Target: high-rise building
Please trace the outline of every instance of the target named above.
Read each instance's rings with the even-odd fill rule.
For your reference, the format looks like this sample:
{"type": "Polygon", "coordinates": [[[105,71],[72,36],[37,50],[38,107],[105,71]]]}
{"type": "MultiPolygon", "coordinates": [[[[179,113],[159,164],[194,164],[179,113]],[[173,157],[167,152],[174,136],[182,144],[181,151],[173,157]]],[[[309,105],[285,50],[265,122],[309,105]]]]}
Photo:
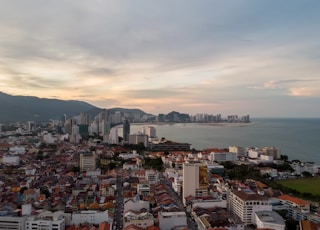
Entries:
{"type": "Polygon", "coordinates": [[[119,142],[118,133],[118,129],[119,128],[115,127],[110,130],[110,131],[108,143],[111,144],[118,144],[119,142]]]}
{"type": "Polygon", "coordinates": [[[144,147],[148,147],[148,135],[140,133],[135,134],[129,135],[129,144],[132,144],[137,145],[141,143],[145,144],[144,145],[144,147]]]}
{"type": "Polygon", "coordinates": [[[127,143],[129,142],[130,128],[130,124],[128,120],[124,120],[123,123],[123,143],[127,143]]]}
{"type": "Polygon", "coordinates": [[[73,126],[72,127],[71,137],[70,141],[74,143],[78,143],[80,142],[80,138],[81,138],[79,130],[79,126],[75,125],[73,126]]]}
{"type": "Polygon", "coordinates": [[[144,126],[143,129],[143,133],[149,136],[149,138],[155,138],[156,136],[156,131],[155,127],[151,126],[144,126]]]}
{"type": "Polygon", "coordinates": [[[196,162],[193,162],[189,163],[184,163],[183,166],[183,200],[186,205],[185,198],[189,196],[197,197],[201,197],[208,196],[208,169],[206,164],[204,163],[196,162]]]}

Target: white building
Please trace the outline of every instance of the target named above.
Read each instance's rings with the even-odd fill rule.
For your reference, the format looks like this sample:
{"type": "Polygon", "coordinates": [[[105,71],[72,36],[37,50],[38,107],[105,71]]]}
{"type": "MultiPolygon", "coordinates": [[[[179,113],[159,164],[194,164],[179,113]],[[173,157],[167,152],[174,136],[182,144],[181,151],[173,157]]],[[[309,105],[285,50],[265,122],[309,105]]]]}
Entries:
{"type": "Polygon", "coordinates": [[[144,126],[143,129],[143,133],[149,136],[149,138],[156,138],[156,128],[152,126],[144,126]]]}
{"type": "Polygon", "coordinates": [[[262,153],[262,154],[270,156],[274,157],[272,158],[274,159],[280,159],[281,152],[279,148],[273,147],[265,147],[261,149],[262,153]]]}
{"type": "Polygon", "coordinates": [[[146,196],[150,194],[150,185],[148,184],[138,184],[137,187],[137,194],[144,196],[146,196]]]}
{"type": "Polygon", "coordinates": [[[154,184],[158,182],[159,182],[159,172],[155,170],[149,169],[145,171],[146,179],[149,184],[154,184]]]}
{"type": "Polygon", "coordinates": [[[14,146],[9,148],[9,152],[10,154],[14,154],[18,155],[18,154],[22,155],[20,154],[25,154],[26,150],[24,146],[14,146]]]}
{"type": "Polygon", "coordinates": [[[243,189],[234,190],[230,191],[230,193],[228,197],[228,202],[229,210],[240,218],[241,222],[242,220],[246,225],[251,224],[254,222],[254,212],[265,211],[272,211],[272,205],[269,204],[268,199],[258,194],[247,188],[243,188],[243,189]]]}
{"type": "Polygon", "coordinates": [[[19,165],[19,161],[20,163],[19,158],[20,160],[19,156],[4,155],[2,159],[2,163],[6,165],[10,165],[15,166],[19,165]]]}
{"type": "Polygon", "coordinates": [[[178,174],[173,177],[174,179],[172,183],[172,187],[175,192],[180,196],[181,196],[183,184],[183,176],[178,174]]]}
{"type": "Polygon", "coordinates": [[[246,152],[244,147],[236,146],[229,146],[229,152],[235,153],[239,156],[246,156],[246,152]]]}
{"type": "Polygon", "coordinates": [[[4,216],[0,216],[0,229],[20,230],[25,230],[25,223],[26,217],[20,217],[4,216]]]}
{"type": "Polygon", "coordinates": [[[289,217],[298,221],[305,219],[307,219],[307,214],[311,213],[310,212],[310,202],[303,200],[299,198],[288,195],[285,194],[278,197],[281,203],[282,204],[286,206],[288,211],[288,215],[289,217]]]}
{"type": "Polygon", "coordinates": [[[210,152],[209,156],[209,160],[212,161],[220,162],[231,161],[237,161],[238,157],[237,159],[237,153],[229,152],[225,151],[227,152],[210,152]]]}
{"type": "Polygon", "coordinates": [[[261,151],[258,149],[250,149],[248,152],[248,157],[252,159],[256,159],[260,157],[261,151]]]}
{"type": "Polygon", "coordinates": [[[110,130],[110,131],[108,143],[111,144],[119,144],[118,128],[116,127],[115,127],[110,130]]]}
{"type": "Polygon", "coordinates": [[[150,207],[150,203],[149,201],[137,200],[135,201],[131,199],[128,199],[124,204],[124,211],[122,212],[126,213],[126,212],[131,210],[133,211],[140,212],[144,209],[149,212],[150,207]]]}
{"type": "Polygon", "coordinates": [[[70,141],[74,143],[79,143],[81,138],[79,131],[79,126],[75,125],[73,125],[72,128],[71,136],[70,141]]]}
{"type": "Polygon", "coordinates": [[[277,169],[276,169],[269,167],[264,167],[259,169],[260,173],[262,176],[267,175],[269,175],[271,177],[276,177],[278,176],[278,172],[277,169]]]}
{"type": "Polygon", "coordinates": [[[276,212],[272,211],[261,211],[259,212],[255,212],[254,215],[254,224],[258,227],[256,228],[266,229],[281,230],[285,230],[285,222],[283,218],[276,212]]]}
{"type": "Polygon", "coordinates": [[[144,144],[144,147],[148,147],[148,135],[142,133],[138,133],[136,134],[130,134],[129,137],[129,144],[139,145],[137,144],[142,143],[144,144]]]}
{"type": "Polygon", "coordinates": [[[100,211],[91,210],[93,211],[87,211],[73,212],[71,221],[72,224],[79,225],[85,223],[95,224],[99,224],[103,222],[107,222],[111,224],[112,224],[113,220],[113,218],[108,215],[108,211],[98,212],[100,211]]]}
{"type": "Polygon", "coordinates": [[[146,228],[154,225],[154,218],[152,214],[148,212],[144,212],[140,213],[141,212],[135,212],[129,211],[124,214],[123,222],[123,226],[124,228],[128,226],[133,224],[134,225],[142,228],[146,228]]]}
{"type": "Polygon", "coordinates": [[[301,175],[304,172],[309,172],[311,174],[317,174],[319,171],[319,165],[315,164],[312,162],[292,162],[290,165],[295,172],[295,174],[301,175]]]}
{"type": "Polygon", "coordinates": [[[159,215],[159,226],[161,230],[170,230],[175,228],[176,227],[187,227],[187,220],[186,213],[184,212],[161,212],[157,215],[159,215]]]}
{"type": "Polygon", "coordinates": [[[64,230],[65,228],[65,221],[64,212],[60,211],[55,212],[53,213],[49,211],[44,211],[36,216],[32,216],[28,217],[25,223],[25,230],[43,229],[48,230],[64,230]]]}
{"type": "Polygon", "coordinates": [[[220,198],[214,198],[210,199],[204,199],[206,200],[200,199],[196,199],[192,200],[192,208],[196,208],[198,207],[206,209],[209,208],[219,207],[223,208],[227,208],[227,201],[220,198]]]}
{"type": "Polygon", "coordinates": [[[185,204],[186,204],[185,198],[189,196],[198,197],[208,196],[208,169],[206,164],[204,163],[184,163],[183,166],[183,197],[182,197],[185,204]]]}
{"type": "Polygon", "coordinates": [[[56,138],[53,137],[51,133],[45,133],[42,138],[44,143],[48,144],[52,144],[55,143],[56,139],[56,138]]]}

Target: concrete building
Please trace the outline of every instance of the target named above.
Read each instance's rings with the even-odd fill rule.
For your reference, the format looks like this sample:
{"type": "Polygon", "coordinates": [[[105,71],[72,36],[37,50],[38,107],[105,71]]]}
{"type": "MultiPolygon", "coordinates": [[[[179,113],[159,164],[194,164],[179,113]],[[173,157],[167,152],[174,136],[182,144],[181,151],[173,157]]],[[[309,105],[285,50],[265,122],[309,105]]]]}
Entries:
{"type": "Polygon", "coordinates": [[[145,171],[146,179],[149,184],[154,184],[158,182],[159,182],[159,172],[155,170],[150,169],[145,171]]]}
{"type": "Polygon", "coordinates": [[[71,223],[77,225],[79,225],[85,223],[95,224],[97,225],[103,222],[107,222],[111,224],[113,222],[113,218],[109,216],[108,211],[101,211],[90,210],[92,211],[87,211],[73,212],[72,216],[70,217],[72,218],[71,223]]]}
{"type": "Polygon", "coordinates": [[[64,216],[64,212],[60,211],[55,212],[53,213],[49,211],[44,211],[36,216],[32,216],[28,217],[25,223],[25,230],[45,229],[46,230],[64,230],[66,225],[64,216]]]}
{"type": "Polygon", "coordinates": [[[232,213],[236,215],[247,225],[252,224],[254,221],[254,214],[255,212],[264,211],[272,211],[272,205],[269,204],[268,199],[258,194],[247,188],[240,188],[242,189],[234,190],[230,191],[228,198],[228,203],[229,209],[232,213]]]}
{"type": "Polygon", "coordinates": [[[0,216],[0,229],[20,230],[24,230],[25,228],[25,223],[26,217],[8,216],[0,216]]]}
{"type": "Polygon", "coordinates": [[[186,213],[184,212],[161,212],[157,215],[159,215],[159,226],[161,230],[169,230],[174,229],[178,227],[187,227],[187,220],[186,213]]]}
{"type": "Polygon", "coordinates": [[[156,138],[156,128],[152,126],[144,126],[143,129],[143,133],[147,135],[148,135],[148,137],[152,139],[152,138],[156,138]]]}
{"type": "Polygon", "coordinates": [[[80,169],[83,171],[91,171],[96,169],[96,158],[94,154],[93,153],[85,152],[84,153],[80,153],[80,169]]]}
{"type": "Polygon", "coordinates": [[[143,196],[141,197],[148,196],[150,193],[150,185],[148,184],[138,184],[137,187],[137,194],[143,196]]]}
{"type": "Polygon", "coordinates": [[[163,141],[154,141],[150,143],[149,144],[149,149],[152,151],[190,151],[190,148],[191,144],[185,143],[172,142],[172,141],[165,140],[163,141]]]}
{"type": "Polygon", "coordinates": [[[311,174],[317,174],[319,171],[319,165],[316,164],[312,162],[292,162],[290,165],[294,171],[294,173],[300,175],[304,172],[307,172],[311,174]]]}
{"type": "Polygon", "coordinates": [[[123,123],[123,143],[129,143],[130,128],[130,124],[128,120],[124,120],[123,123]]]}
{"type": "Polygon", "coordinates": [[[264,147],[263,149],[262,147],[262,151],[261,149],[263,155],[272,156],[274,160],[275,159],[280,159],[281,152],[279,148],[273,147],[264,147]]]}
{"type": "Polygon", "coordinates": [[[141,133],[136,133],[138,134],[133,134],[129,135],[129,144],[137,145],[141,143],[143,143],[146,148],[148,147],[148,135],[141,133]]]}
{"type": "Polygon", "coordinates": [[[72,128],[70,142],[75,143],[79,143],[81,138],[79,130],[79,126],[75,125],[73,125],[72,128]]]}
{"type": "Polygon", "coordinates": [[[254,215],[254,224],[260,229],[266,229],[281,230],[285,230],[285,222],[283,218],[276,212],[272,211],[262,211],[258,212],[255,212],[254,215]]]}
{"type": "Polygon", "coordinates": [[[108,143],[111,144],[118,144],[119,142],[118,129],[119,128],[115,127],[110,130],[110,131],[108,143]]]}
{"type": "Polygon", "coordinates": [[[310,203],[307,201],[303,200],[299,198],[288,195],[281,195],[283,196],[279,196],[278,198],[282,204],[286,206],[288,211],[288,215],[289,217],[298,221],[306,219],[308,219],[307,214],[311,213],[310,212],[310,203]]]}
{"type": "Polygon", "coordinates": [[[220,162],[231,161],[237,161],[238,157],[237,159],[237,153],[228,152],[228,151],[223,152],[219,151],[220,152],[210,152],[209,156],[209,160],[212,161],[220,162]]]}
{"type": "Polygon", "coordinates": [[[140,211],[145,210],[149,212],[150,208],[150,202],[148,201],[144,201],[139,199],[135,200],[130,199],[125,202],[124,203],[124,208],[123,206],[124,211],[122,212],[127,213],[125,212],[132,210],[130,211],[142,212],[140,211]]]}
{"type": "Polygon", "coordinates": [[[123,225],[124,228],[128,226],[133,224],[134,225],[145,229],[146,228],[154,225],[154,218],[152,214],[148,212],[141,212],[143,213],[137,212],[129,211],[125,213],[124,212],[123,225]]]}
{"type": "Polygon", "coordinates": [[[15,166],[19,165],[20,159],[19,161],[20,157],[18,156],[4,155],[2,159],[2,163],[9,166],[15,166]]]}
{"type": "Polygon", "coordinates": [[[208,169],[206,164],[204,163],[184,163],[183,166],[183,189],[182,198],[185,204],[186,204],[185,198],[189,196],[197,197],[201,197],[209,195],[208,194],[208,169]]]}
{"type": "Polygon", "coordinates": [[[235,153],[239,156],[237,157],[242,156],[246,156],[246,152],[244,147],[236,146],[229,146],[229,152],[235,153]]]}

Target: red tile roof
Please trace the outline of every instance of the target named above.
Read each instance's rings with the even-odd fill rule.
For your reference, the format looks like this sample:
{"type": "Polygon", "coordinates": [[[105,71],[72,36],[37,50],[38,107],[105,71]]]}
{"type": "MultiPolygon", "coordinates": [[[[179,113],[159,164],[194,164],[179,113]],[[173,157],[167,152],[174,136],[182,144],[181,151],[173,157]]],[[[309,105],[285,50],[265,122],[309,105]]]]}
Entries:
{"type": "Polygon", "coordinates": [[[283,200],[289,201],[294,203],[298,205],[307,205],[310,203],[307,201],[303,200],[299,198],[288,195],[281,195],[283,196],[279,196],[278,199],[283,200]]]}

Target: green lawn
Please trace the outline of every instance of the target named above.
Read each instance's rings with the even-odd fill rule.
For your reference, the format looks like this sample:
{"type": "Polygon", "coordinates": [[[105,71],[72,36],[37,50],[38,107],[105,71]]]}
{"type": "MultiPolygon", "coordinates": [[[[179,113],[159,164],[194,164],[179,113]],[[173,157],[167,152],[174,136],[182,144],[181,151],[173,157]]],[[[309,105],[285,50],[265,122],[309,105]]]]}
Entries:
{"type": "Polygon", "coordinates": [[[294,189],[301,193],[310,193],[314,195],[320,195],[320,177],[315,177],[317,178],[312,177],[314,178],[307,178],[295,179],[281,180],[277,181],[277,183],[289,188],[294,189]]]}

